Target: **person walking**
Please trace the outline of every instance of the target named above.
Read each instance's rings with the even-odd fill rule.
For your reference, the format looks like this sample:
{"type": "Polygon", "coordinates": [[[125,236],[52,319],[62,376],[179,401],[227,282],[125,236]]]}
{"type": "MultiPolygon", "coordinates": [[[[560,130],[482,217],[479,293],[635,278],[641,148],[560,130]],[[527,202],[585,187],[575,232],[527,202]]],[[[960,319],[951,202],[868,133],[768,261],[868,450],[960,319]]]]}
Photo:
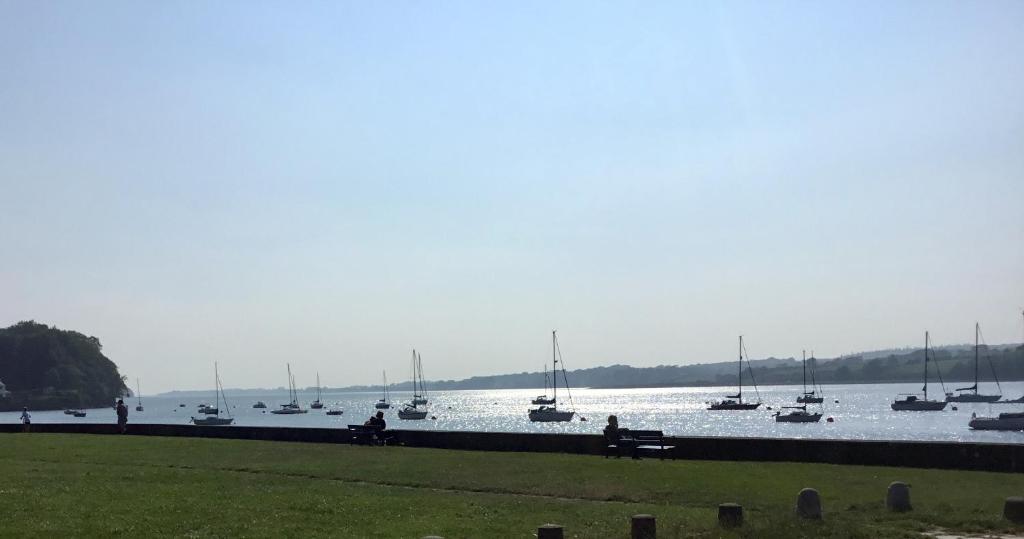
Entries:
{"type": "Polygon", "coordinates": [[[122,435],[126,432],[126,428],[128,416],[128,410],[126,405],[124,404],[123,399],[119,399],[117,403],[116,411],[117,415],[117,420],[119,431],[122,435]]]}
{"type": "Polygon", "coordinates": [[[28,411],[27,407],[24,407],[20,418],[23,424],[23,432],[30,432],[31,416],[28,411]]]}

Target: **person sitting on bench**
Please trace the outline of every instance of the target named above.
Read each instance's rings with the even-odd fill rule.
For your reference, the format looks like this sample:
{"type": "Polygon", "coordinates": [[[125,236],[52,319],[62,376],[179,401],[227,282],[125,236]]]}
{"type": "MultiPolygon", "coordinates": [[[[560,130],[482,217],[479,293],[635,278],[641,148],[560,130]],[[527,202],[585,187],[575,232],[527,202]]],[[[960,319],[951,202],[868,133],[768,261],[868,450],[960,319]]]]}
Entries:
{"type": "Polygon", "coordinates": [[[629,434],[629,429],[619,428],[616,414],[608,416],[608,423],[604,429],[604,436],[608,445],[617,447],[617,456],[621,456],[623,449],[631,449],[632,458],[638,458],[637,451],[637,445],[635,441],[629,434]]]}
{"type": "Polygon", "coordinates": [[[364,424],[375,429],[374,439],[383,444],[385,438],[384,433],[386,426],[386,422],[384,418],[384,413],[381,411],[377,411],[375,415],[370,417],[364,424]]]}

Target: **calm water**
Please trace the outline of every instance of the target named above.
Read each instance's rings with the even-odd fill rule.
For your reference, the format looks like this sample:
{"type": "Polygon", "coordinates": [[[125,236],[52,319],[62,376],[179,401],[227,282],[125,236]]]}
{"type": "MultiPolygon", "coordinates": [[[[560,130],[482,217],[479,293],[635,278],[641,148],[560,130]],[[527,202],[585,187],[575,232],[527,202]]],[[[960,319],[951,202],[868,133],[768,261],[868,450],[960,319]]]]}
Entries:
{"type": "MultiPolygon", "coordinates": [[[[1024,443],[1024,433],[973,431],[966,426],[973,411],[982,416],[1024,410],[1024,405],[957,404],[959,410],[953,412],[951,403],[943,412],[894,412],[888,407],[896,394],[920,389],[918,384],[826,386],[824,415],[835,419],[835,423],[790,424],[774,422],[773,411],[707,411],[705,403],[731,392],[736,388],[581,389],[571,391],[578,415],[589,421],[574,420],[570,423],[531,423],[526,416],[530,401],[540,390],[498,390],[431,392],[429,409],[436,419],[405,421],[397,419],[397,404],[410,395],[402,393],[394,395],[395,408],[385,411],[388,423],[392,428],[482,431],[600,433],[608,414],[616,413],[623,427],[660,429],[671,435],[906,440],[978,441],[1024,443]]],[[[272,415],[268,411],[287,401],[286,391],[265,394],[227,397],[237,425],[312,427],[343,427],[350,423],[361,423],[369,417],[379,393],[323,393],[326,406],[344,409],[343,416],[325,416],[323,410],[311,410],[307,415],[272,415]],[[264,411],[250,407],[259,399],[270,407],[264,411]]],[[[144,397],[145,412],[134,412],[135,400],[129,401],[129,422],[186,424],[200,402],[213,402],[209,399],[178,399],[144,397]]],[[[69,417],[60,412],[33,412],[33,422],[115,422],[113,409],[90,409],[86,418],[69,417]]],[[[775,386],[761,389],[761,397],[766,406],[794,405],[800,386],[775,386]]],[[[1010,382],[1002,384],[1004,398],[1016,398],[1024,394],[1024,382],[1010,382]]],[[[19,412],[0,413],[0,422],[18,422],[19,412]]],[[[303,392],[299,397],[305,407],[316,395],[303,392]]],[[[560,391],[560,405],[569,403],[560,391]]]]}

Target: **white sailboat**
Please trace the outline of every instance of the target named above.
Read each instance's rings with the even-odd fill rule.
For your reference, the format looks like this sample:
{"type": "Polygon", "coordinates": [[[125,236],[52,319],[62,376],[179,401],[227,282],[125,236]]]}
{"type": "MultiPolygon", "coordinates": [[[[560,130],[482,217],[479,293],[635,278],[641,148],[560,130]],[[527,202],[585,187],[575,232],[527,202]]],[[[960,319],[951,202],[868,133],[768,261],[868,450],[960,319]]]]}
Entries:
{"type": "Polygon", "coordinates": [[[428,400],[425,387],[424,380],[421,355],[417,354],[415,361],[417,369],[415,370],[414,385],[414,395],[411,403],[417,406],[428,404],[428,400]],[[418,377],[419,383],[419,392],[417,393],[415,389],[415,377],[418,377]]]}
{"type": "Polygon", "coordinates": [[[391,405],[389,397],[388,385],[386,375],[386,371],[383,371],[383,398],[381,399],[374,405],[376,409],[389,409],[391,405]]]}
{"type": "MultiPolygon", "coordinates": [[[[552,331],[552,351],[553,355],[552,384],[552,397],[550,405],[541,405],[537,408],[528,410],[528,416],[531,422],[564,422],[571,421],[575,414],[575,410],[566,411],[557,409],[557,384],[558,364],[561,357],[560,350],[558,345],[556,331],[552,331]]],[[[566,389],[567,394],[569,395],[570,405],[573,405],[563,361],[562,370],[562,374],[566,389]]]]}
{"type": "Polygon", "coordinates": [[[708,410],[752,410],[760,407],[762,403],[757,388],[752,369],[749,362],[749,357],[747,357],[747,364],[749,373],[757,395],[757,402],[743,402],[742,382],[743,362],[746,355],[742,334],[739,338],[738,384],[738,391],[736,395],[728,395],[725,399],[709,404],[708,410]]]}
{"type": "Polygon", "coordinates": [[[803,404],[813,403],[814,404],[821,404],[824,399],[816,382],[814,374],[816,362],[812,350],[812,365],[811,372],[812,382],[811,391],[808,393],[806,384],[807,378],[807,363],[806,352],[803,350],[803,393],[797,398],[797,402],[803,404]]]}
{"type": "Polygon", "coordinates": [[[317,387],[316,385],[317,391],[317,396],[316,400],[311,403],[310,408],[313,409],[321,409],[325,406],[321,401],[321,389],[319,375],[318,371],[316,375],[317,387]]]}
{"type": "Polygon", "coordinates": [[[995,372],[994,366],[989,357],[989,363],[993,376],[1000,394],[982,394],[978,392],[979,370],[980,324],[976,322],[975,333],[974,362],[974,384],[970,387],[954,389],[958,394],[946,393],[946,402],[995,402],[1001,400],[1001,386],[995,372]]]}
{"type": "Polygon", "coordinates": [[[137,412],[141,412],[145,410],[144,409],[141,399],[141,385],[138,377],[137,379],[137,391],[138,403],[135,409],[137,412]]]}
{"type": "MultiPolygon", "coordinates": [[[[924,366],[925,364],[924,375],[923,398],[919,397],[918,394],[907,394],[902,396],[905,398],[899,398],[890,405],[893,411],[942,411],[948,403],[944,401],[929,400],[927,392],[928,385],[929,343],[929,334],[926,330],[925,337],[924,366]]],[[[941,374],[936,364],[936,370],[939,375],[944,390],[944,384],[941,380],[941,374]]]]}
{"type": "Polygon", "coordinates": [[[427,403],[426,399],[419,393],[418,376],[420,363],[420,359],[415,350],[412,351],[412,374],[413,394],[410,402],[403,404],[402,408],[398,411],[398,418],[404,420],[421,420],[426,418],[428,411],[424,408],[418,407],[427,403]]]}
{"type": "Polygon", "coordinates": [[[544,378],[544,394],[536,397],[531,402],[531,404],[538,405],[551,405],[556,403],[555,398],[548,398],[548,391],[550,383],[550,378],[545,364],[543,368],[544,378]]]}
{"type": "Polygon", "coordinates": [[[216,407],[207,407],[212,409],[212,413],[203,418],[191,417],[192,423],[198,426],[222,426],[231,425],[233,422],[220,379],[217,364],[215,361],[215,403],[216,407]],[[223,408],[228,417],[220,417],[221,402],[223,402],[223,408]]]}
{"type": "Polygon", "coordinates": [[[289,384],[289,393],[290,403],[281,405],[281,408],[271,411],[272,414],[287,415],[300,414],[304,414],[309,411],[303,408],[302,408],[298,402],[294,378],[290,370],[290,364],[287,365],[289,384]]]}

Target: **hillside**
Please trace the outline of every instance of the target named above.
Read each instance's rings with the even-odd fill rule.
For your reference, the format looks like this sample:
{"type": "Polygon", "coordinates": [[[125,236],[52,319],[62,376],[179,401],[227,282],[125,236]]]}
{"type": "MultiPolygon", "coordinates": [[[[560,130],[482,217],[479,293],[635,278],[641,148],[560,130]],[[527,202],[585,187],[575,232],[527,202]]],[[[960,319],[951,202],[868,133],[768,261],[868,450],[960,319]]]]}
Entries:
{"type": "Polygon", "coordinates": [[[74,331],[62,330],[32,321],[24,321],[0,330],[0,379],[11,394],[0,397],[0,411],[18,410],[25,406],[32,410],[109,406],[113,398],[128,391],[114,363],[103,355],[100,340],[74,331]]]}

